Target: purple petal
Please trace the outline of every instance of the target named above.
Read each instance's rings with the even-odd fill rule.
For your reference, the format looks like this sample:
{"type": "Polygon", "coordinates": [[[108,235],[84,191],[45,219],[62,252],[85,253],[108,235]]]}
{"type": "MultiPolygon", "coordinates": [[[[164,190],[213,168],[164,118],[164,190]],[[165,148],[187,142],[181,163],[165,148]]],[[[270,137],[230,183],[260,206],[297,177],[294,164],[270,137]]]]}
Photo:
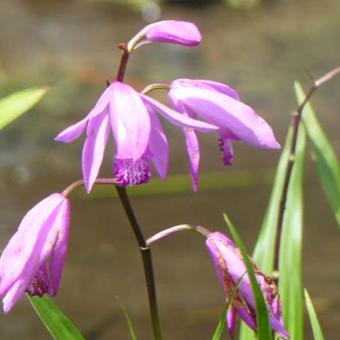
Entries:
{"type": "Polygon", "coordinates": [[[66,199],[62,204],[58,217],[60,221],[55,221],[58,226],[58,231],[57,238],[54,244],[50,259],[50,276],[53,290],[50,295],[53,296],[57,293],[60,281],[64,263],[64,260],[67,252],[69,231],[70,209],[70,202],[66,199]]]}
{"type": "Polygon", "coordinates": [[[162,104],[150,97],[141,94],[142,99],[148,106],[152,110],[154,110],[160,114],[166,119],[175,125],[182,127],[192,128],[198,131],[203,132],[215,131],[219,129],[217,126],[197,120],[193,119],[175,111],[162,104]]]}
{"type": "Polygon", "coordinates": [[[136,48],[148,42],[159,42],[177,44],[184,46],[192,47],[198,45],[201,41],[201,35],[195,24],[185,21],[166,20],[168,21],[161,21],[150,24],[143,28],[135,37],[131,39],[128,45],[129,50],[136,48]]]}
{"type": "Polygon", "coordinates": [[[83,147],[82,158],[82,168],[86,191],[89,193],[94,183],[97,178],[100,167],[102,163],[103,157],[109,134],[109,117],[105,110],[102,114],[90,119],[87,129],[87,136],[83,147]]]}
{"type": "Polygon", "coordinates": [[[236,308],[237,313],[239,316],[248,326],[250,328],[256,332],[256,313],[255,309],[250,306],[245,307],[241,306],[243,307],[236,308]]]}
{"type": "Polygon", "coordinates": [[[159,175],[162,180],[166,177],[168,166],[168,145],[166,136],[161,125],[157,116],[150,110],[151,126],[152,126],[148,150],[151,155],[151,158],[154,164],[155,168],[159,175]]]}
{"type": "Polygon", "coordinates": [[[231,337],[232,339],[233,337],[235,332],[236,322],[236,311],[234,307],[230,306],[227,312],[226,318],[227,328],[229,333],[231,337]]]}
{"type": "Polygon", "coordinates": [[[56,141],[67,143],[71,142],[76,139],[81,135],[87,124],[88,120],[102,113],[108,106],[110,98],[112,94],[112,85],[110,85],[102,94],[93,108],[88,114],[85,118],[74,124],[65,129],[55,137],[56,141]]]}
{"type": "Polygon", "coordinates": [[[236,100],[240,100],[239,94],[232,88],[225,84],[218,82],[208,80],[192,79],[176,79],[175,81],[171,82],[170,87],[172,88],[179,87],[179,88],[183,86],[190,87],[212,90],[219,92],[231,97],[236,100]]]}
{"type": "Polygon", "coordinates": [[[57,215],[59,207],[65,198],[62,194],[54,193],[40,202],[25,215],[16,232],[5,247],[0,259],[0,296],[4,295],[10,286],[23,274],[30,276],[28,273],[33,273],[39,265],[40,257],[40,253],[49,230],[54,218],[57,215]]]}
{"type": "Polygon", "coordinates": [[[252,108],[241,102],[223,94],[205,89],[184,87],[172,89],[172,96],[176,97],[184,103],[189,109],[208,122],[216,125],[223,129],[228,129],[237,137],[246,142],[260,147],[276,149],[280,147],[275,138],[271,127],[259,116],[254,112],[252,108]]]}
{"type": "MultiPolygon", "coordinates": [[[[190,128],[182,128],[185,140],[187,152],[189,160],[189,165],[192,182],[193,191],[196,192],[198,187],[198,176],[200,156],[200,152],[198,140],[196,134],[194,130],[190,128]]],[[[169,94],[168,98],[171,105],[179,112],[188,117],[192,117],[187,111],[184,105],[174,97],[169,94]]]]}
{"type": "Polygon", "coordinates": [[[25,292],[27,285],[27,284],[26,280],[22,280],[18,279],[20,280],[15,281],[6,294],[3,299],[3,310],[5,314],[7,314],[21,297],[25,292]]]}
{"type": "Polygon", "coordinates": [[[145,106],[138,93],[134,89],[127,85],[119,82],[114,82],[112,85],[112,97],[110,103],[110,116],[113,133],[116,143],[116,159],[131,159],[135,161],[141,158],[146,151],[149,141],[151,126],[149,114],[145,106]]]}
{"type": "Polygon", "coordinates": [[[67,143],[69,143],[80,137],[80,136],[84,130],[88,121],[87,117],[80,121],[68,127],[58,134],[54,139],[56,141],[67,143]]]}
{"type": "Polygon", "coordinates": [[[198,140],[196,134],[194,130],[188,128],[184,128],[183,131],[185,137],[186,147],[189,159],[190,172],[191,174],[193,191],[195,192],[197,191],[198,183],[198,172],[199,170],[200,152],[198,140]]]}

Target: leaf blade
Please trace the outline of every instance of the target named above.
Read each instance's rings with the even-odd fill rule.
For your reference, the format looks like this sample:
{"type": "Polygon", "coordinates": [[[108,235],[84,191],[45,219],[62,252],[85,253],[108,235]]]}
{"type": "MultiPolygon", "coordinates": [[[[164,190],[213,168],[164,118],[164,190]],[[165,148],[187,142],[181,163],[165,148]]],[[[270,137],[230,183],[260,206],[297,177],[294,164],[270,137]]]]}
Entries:
{"type": "Polygon", "coordinates": [[[309,294],[307,290],[305,288],[304,293],[305,297],[305,301],[309,317],[311,324],[314,337],[315,340],[324,340],[324,338],[322,330],[319,322],[317,316],[316,312],[312,303],[312,301],[309,294]]]}
{"type": "Polygon", "coordinates": [[[243,260],[247,269],[247,271],[251,284],[255,302],[256,308],[257,334],[259,339],[264,340],[268,340],[272,339],[271,334],[271,328],[269,322],[268,312],[266,306],[264,297],[256,279],[254,271],[246,250],[245,246],[237,232],[235,228],[226,214],[224,214],[224,218],[232,236],[237,246],[240,250],[243,260]]]}
{"type": "Polygon", "coordinates": [[[284,320],[289,334],[292,339],[303,339],[303,302],[302,279],[302,272],[301,268],[302,256],[303,217],[303,175],[306,134],[303,125],[301,125],[299,131],[296,151],[295,160],[288,188],[286,206],[281,235],[279,262],[279,271],[280,275],[279,286],[281,297],[284,320]]]}
{"type": "Polygon", "coordinates": [[[5,127],[20,116],[27,111],[37,103],[47,92],[47,88],[43,87],[33,87],[29,88],[15,92],[5,97],[0,99],[0,130],[5,127]]]}
{"type": "Polygon", "coordinates": [[[59,340],[59,339],[78,340],[86,340],[79,331],[50,298],[45,295],[41,298],[36,296],[32,297],[27,294],[26,295],[34,310],[46,328],[53,338],[59,340]]]}
{"type": "MultiPolygon", "coordinates": [[[[312,159],[315,165],[319,180],[327,199],[334,213],[336,220],[340,228],[340,169],[337,156],[321,126],[310,103],[307,103],[303,111],[303,115],[302,116],[308,137],[312,150],[312,159]]],[[[295,85],[295,91],[299,102],[301,102],[305,96],[303,89],[300,83],[296,82],[295,85]]]]}

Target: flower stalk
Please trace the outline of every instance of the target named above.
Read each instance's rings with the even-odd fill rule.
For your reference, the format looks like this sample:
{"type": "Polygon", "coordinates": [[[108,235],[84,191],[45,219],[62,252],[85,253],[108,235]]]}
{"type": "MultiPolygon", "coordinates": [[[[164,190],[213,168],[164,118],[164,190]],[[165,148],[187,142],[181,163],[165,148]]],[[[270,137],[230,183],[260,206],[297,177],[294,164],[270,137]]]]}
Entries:
{"type": "MultiPolygon", "coordinates": [[[[155,340],[161,340],[162,338],[160,322],[157,301],[156,287],[155,282],[152,258],[151,250],[147,244],[142,231],[132,207],[126,188],[122,186],[115,185],[119,198],[130,224],[136,239],[140,252],[142,258],[147,290],[153,333],[155,340]]],[[[118,81],[123,82],[130,53],[126,44],[119,44],[118,46],[122,51],[120,63],[116,79],[118,81]]]]}
{"type": "Polygon", "coordinates": [[[297,109],[292,116],[291,122],[292,134],[292,142],[290,148],[284,179],[282,192],[281,194],[277,224],[275,244],[274,263],[274,273],[278,273],[279,261],[279,257],[281,238],[282,231],[285,212],[288,193],[289,184],[291,179],[293,167],[295,162],[296,156],[296,152],[298,136],[300,127],[303,110],[305,106],[318,88],[330,80],[335,76],[340,73],[340,67],[338,67],[333,69],[318,79],[314,81],[312,85],[307,93],[303,102],[299,105],[297,109]]]}

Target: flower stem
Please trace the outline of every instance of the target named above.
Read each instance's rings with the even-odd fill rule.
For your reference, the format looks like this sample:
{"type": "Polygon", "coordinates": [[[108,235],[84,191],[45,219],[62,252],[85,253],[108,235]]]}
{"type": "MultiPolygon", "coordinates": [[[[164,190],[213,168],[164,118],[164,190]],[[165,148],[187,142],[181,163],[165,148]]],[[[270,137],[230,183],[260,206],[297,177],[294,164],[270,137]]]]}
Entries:
{"type": "MultiPolygon", "coordinates": [[[[135,215],[127,193],[126,188],[116,185],[116,189],[120,200],[129,221],[138,244],[142,259],[147,290],[150,310],[153,333],[155,340],[160,340],[162,339],[159,315],[158,311],[156,290],[152,258],[151,250],[147,244],[139,224],[135,215]]],[[[118,47],[122,50],[121,59],[116,78],[117,81],[123,82],[130,53],[126,44],[119,44],[118,47]]]]}
{"type": "Polygon", "coordinates": [[[154,243],[176,232],[181,231],[187,230],[190,231],[195,231],[206,237],[209,235],[210,231],[206,228],[205,227],[186,224],[181,224],[183,225],[178,225],[171,227],[165,229],[153,235],[149,238],[146,241],[147,245],[149,246],[154,243]]]}
{"type": "Polygon", "coordinates": [[[116,185],[116,187],[119,197],[129,221],[132,228],[137,241],[142,258],[143,262],[148,294],[151,315],[154,337],[155,339],[159,340],[162,338],[161,333],[160,323],[158,313],[157,301],[153,267],[152,260],[151,250],[148,245],[142,232],[138,222],[134,213],[125,187],[121,187],[116,185]]]}
{"type": "Polygon", "coordinates": [[[275,244],[274,263],[274,273],[278,273],[279,261],[279,255],[283,224],[286,206],[289,185],[296,156],[296,151],[299,129],[301,123],[302,113],[305,106],[315,92],[320,86],[324,84],[330,80],[336,75],[340,73],[340,67],[338,67],[333,69],[318,79],[319,80],[314,81],[302,103],[298,107],[292,117],[291,124],[292,129],[293,133],[292,138],[292,142],[290,148],[284,179],[283,185],[283,189],[281,194],[277,224],[275,244]]]}

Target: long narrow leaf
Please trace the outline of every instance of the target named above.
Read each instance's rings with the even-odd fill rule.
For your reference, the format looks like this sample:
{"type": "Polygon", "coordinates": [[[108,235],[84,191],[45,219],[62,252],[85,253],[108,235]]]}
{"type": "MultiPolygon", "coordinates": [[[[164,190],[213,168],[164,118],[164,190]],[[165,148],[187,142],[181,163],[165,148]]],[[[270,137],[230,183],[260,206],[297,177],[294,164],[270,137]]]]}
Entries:
{"type": "Polygon", "coordinates": [[[273,185],[273,187],[268,205],[257,242],[254,250],[253,259],[262,271],[271,276],[273,271],[274,255],[275,241],[277,230],[277,224],[279,207],[283,186],[284,178],[287,166],[289,152],[292,140],[292,131],[289,129],[278,165],[273,185]]]}
{"type": "Polygon", "coordinates": [[[28,295],[26,295],[28,299],[32,305],[35,311],[51,335],[54,339],[58,340],[62,339],[73,340],[85,340],[85,339],[78,330],[49,297],[45,295],[41,298],[37,297],[31,297],[28,295]]]}
{"type": "MultiPolygon", "coordinates": [[[[312,158],[315,164],[318,176],[322,187],[330,205],[335,215],[336,221],[340,227],[340,169],[338,159],[335,152],[322,129],[310,104],[308,103],[305,107],[303,113],[303,121],[305,125],[309,141],[311,145],[312,158]]],[[[295,86],[295,90],[297,98],[301,102],[305,96],[304,92],[300,84],[296,81],[295,86]]]]}
{"type": "Polygon", "coordinates": [[[309,294],[305,288],[304,295],[305,293],[305,301],[307,309],[311,324],[313,332],[314,338],[316,340],[324,340],[324,338],[318,319],[314,308],[309,294]]]}
{"type": "Polygon", "coordinates": [[[117,296],[117,300],[124,314],[124,316],[126,320],[128,327],[131,339],[132,340],[137,340],[137,338],[135,330],[132,322],[130,316],[127,311],[122,304],[119,298],[117,296]]]}
{"type": "Polygon", "coordinates": [[[240,250],[242,255],[243,260],[247,269],[247,271],[251,284],[255,302],[256,308],[257,334],[259,339],[264,340],[268,340],[272,339],[271,334],[271,330],[269,322],[268,314],[264,298],[261,290],[256,279],[254,271],[251,263],[247,254],[246,248],[237,232],[235,228],[229,219],[227,215],[224,215],[225,220],[235,242],[237,246],[240,250]]]}
{"type": "MultiPolygon", "coordinates": [[[[270,198],[257,242],[254,250],[253,259],[262,271],[271,276],[273,271],[275,240],[277,229],[277,223],[280,199],[282,192],[285,172],[287,167],[289,151],[292,140],[291,128],[288,132],[278,165],[270,198]]],[[[239,340],[254,340],[254,332],[242,322],[240,332],[239,340]]]]}
{"type": "Polygon", "coordinates": [[[298,137],[295,162],[292,173],[288,189],[286,207],[281,236],[279,266],[279,271],[280,275],[279,286],[280,291],[284,317],[286,326],[291,339],[303,340],[303,299],[302,284],[301,263],[303,224],[303,172],[305,141],[305,133],[303,125],[301,124],[298,137]]]}
{"type": "Polygon", "coordinates": [[[0,100],[0,130],[24,113],[37,103],[45,94],[47,92],[47,88],[37,87],[33,87],[35,88],[30,88],[13,93],[1,99],[0,100]]]}

